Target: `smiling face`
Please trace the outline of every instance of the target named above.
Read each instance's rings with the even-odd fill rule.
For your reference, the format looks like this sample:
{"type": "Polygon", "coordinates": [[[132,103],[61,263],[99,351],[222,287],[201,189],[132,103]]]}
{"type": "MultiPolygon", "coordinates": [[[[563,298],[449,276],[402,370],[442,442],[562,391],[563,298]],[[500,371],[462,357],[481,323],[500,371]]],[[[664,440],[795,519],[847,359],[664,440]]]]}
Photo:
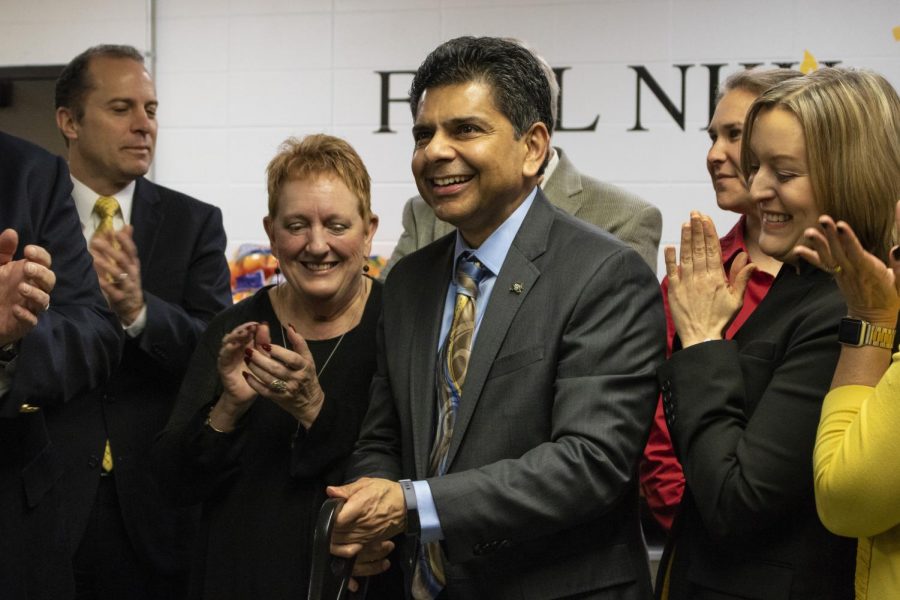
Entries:
{"type": "Polygon", "coordinates": [[[543,123],[537,123],[517,140],[512,123],[495,107],[490,85],[475,81],[426,89],[420,102],[413,129],[415,148],[412,160],[412,170],[420,193],[439,218],[456,226],[470,245],[477,247],[501,224],[511,215],[537,183],[537,174],[547,150],[549,136],[543,123]]]}
{"type": "Polygon", "coordinates": [[[72,174],[100,194],[112,194],[120,190],[137,178],[147,173],[152,162],[157,132],[156,110],[158,105],[153,82],[140,62],[126,58],[97,57],[91,60],[88,76],[92,86],[83,98],[83,116],[77,120],[73,107],[60,108],[57,115],[59,126],[69,142],[69,161],[72,174]]]}
{"type": "Polygon", "coordinates": [[[735,89],[726,93],[717,104],[715,112],[708,128],[711,144],[707,157],[707,166],[716,194],[717,203],[720,209],[745,214],[755,212],[756,208],[751,199],[748,187],[740,171],[740,159],[743,127],[745,117],[750,106],[756,98],[755,94],[743,89],[735,89]]]}
{"type": "Polygon", "coordinates": [[[293,291],[314,303],[350,302],[358,292],[363,264],[370,251],[378,220],[374,215],[367,221],[360,215],[360,202],[339,177],[325,173],[298,180],[290,180],[284,184],[278,199],[276,215],[264,218],[264,226],[269,238],[273,254],[278,258],[281,270],[293,291]]]}
{"type": "Polygon", "coordinates": [[[781,108],[763,109],[758,115],[754,124],[750,147],[752,156],[750,170],[750,189],[752,198],[757,204],[762,223],[759,244],[765,253],[781,261],[787,259],[790,252],[801,239],[804,229],[815,226],[821,213],[816,201],[809,174],[805,139],[801,123],[794,114],[781,108]]]}

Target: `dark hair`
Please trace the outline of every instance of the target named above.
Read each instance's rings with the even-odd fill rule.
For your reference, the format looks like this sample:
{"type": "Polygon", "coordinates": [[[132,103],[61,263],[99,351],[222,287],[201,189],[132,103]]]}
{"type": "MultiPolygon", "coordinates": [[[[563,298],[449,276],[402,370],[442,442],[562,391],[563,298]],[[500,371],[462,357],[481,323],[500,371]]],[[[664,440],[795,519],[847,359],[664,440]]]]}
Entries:
{"type": "Polygon", "coordinates": [[[410,105],[413,117],[417,115],[419,102],[426,89],[475,81],[487,84],[491,87],[495,106],[512,124],[517,138],[523,136],[535,122],[543,122],[551,132],[553,127],[550,88],[544,71],[532,52],[518,43],[505,39],[490,37],[460,37],[443,43],[429,54],[417,70],[410,89],[410,105]]]}
{"type": "Polygon", "coordinates": [[[91,60],[98,57],[129,59],[144,65],[144,56],[135,48],[128,45],[122,45],[104,44],[91,47],[74,58],[63,70],[56,82],[55,91],[55,108],[65,107],[72,111],[76,121],[80,121],[84,114],[84,98],[91,89],[93,84],[88,75],[91,60]]]}

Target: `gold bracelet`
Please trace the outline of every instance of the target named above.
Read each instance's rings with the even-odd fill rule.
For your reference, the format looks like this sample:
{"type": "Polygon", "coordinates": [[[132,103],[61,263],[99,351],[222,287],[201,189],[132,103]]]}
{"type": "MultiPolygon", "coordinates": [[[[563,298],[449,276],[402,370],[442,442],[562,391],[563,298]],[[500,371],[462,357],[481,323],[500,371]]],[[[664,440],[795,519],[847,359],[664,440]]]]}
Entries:
{"type": "Polygon", "coordinates": [[[211,408],[207,417],[204,424],[215,432],[222,434],[229,433],[225,431],[220,429],[219,429],[212,424],[211,419],[211,414],[214,407],[211,408]]]}

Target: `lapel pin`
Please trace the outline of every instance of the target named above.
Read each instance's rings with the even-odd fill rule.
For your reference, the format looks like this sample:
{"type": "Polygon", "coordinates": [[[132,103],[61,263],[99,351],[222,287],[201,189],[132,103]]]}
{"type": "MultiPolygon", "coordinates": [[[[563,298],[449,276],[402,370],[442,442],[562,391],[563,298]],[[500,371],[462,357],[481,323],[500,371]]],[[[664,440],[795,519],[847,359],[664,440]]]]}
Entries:
{"type": "Polygon", "coordinates": [[[520,282],[516,282],[511,285],[510,290],[512,292],[516,294],[522,294],[524,290],[524,285],[520,282]]]}

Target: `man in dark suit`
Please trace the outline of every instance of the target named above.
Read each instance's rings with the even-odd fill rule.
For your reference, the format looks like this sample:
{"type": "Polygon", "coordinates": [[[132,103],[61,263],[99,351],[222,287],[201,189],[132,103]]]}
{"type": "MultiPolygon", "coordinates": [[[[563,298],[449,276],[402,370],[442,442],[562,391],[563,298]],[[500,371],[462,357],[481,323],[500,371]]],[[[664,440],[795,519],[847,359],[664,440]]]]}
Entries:
{"type": "Polygon", "coordinates": [[[58,482],[62,467],[60,449],[51,444],[45,422],[46,412],[105,380],[120,357],[121,336],[96,282],[70,194],[72,187],[64,161],[38,147],[0,132],[0,230],[0,362],[0,586],[0,596],[10,600],[71,598],[73,587],[63,516],[58,509],[60,498],[58,482]]]}
{"type": "Polygon", "coordinates": [[[534,55],[518,45],[498,38],[461,38],[441,44],[418,69],[412,87],[414,153],[411,166],[420,192],[438,216],[458,230],[399,261],[385,285],[378,371],[373,381],[371,403],[348,473],[354,483],[328,490],[330,495],[348,499],[338,519],[332,550],[341,556],[360,552],[357,574],[382,569],[383,540],[405,531],[410,583],[414,598],[649,598],[649,570],[638,521],[636,469],[656,403],[655,369],[665,352],[662,304],[655,276],[636,252],[612,236],[553,207],[536,187],[548,157],[550,93],[534,55]]]}
{"type": "Polygon", "coordinates": [[[123,360],[109,381],[90,396],[54,415],[52,433],[71,458],[65,480],[78,591],[91,598],[166,598],[179,596],[187,567],[184,548],[189,542],[188,515],[166,507],[147,466],[153,437],[165,424],[190,355],[208,320],[230,303],[229,275],[224,254],[226,240],[219,209],[144,179],[152,161],[157,133],[155,88],[139,52],[128,46],[97,46],[86,51],[71,61],[59,78],[56,90],[57,123],[67,143],[69,163],[74,185],[73,195],[92,255],[97,279],[126,336],[123,360]]]}
{"type": "MultiPolygon", "coordinates": [[[[663,218],[658,208],[623,189],[580,173],[564,151],[560,148],[551,146],[549,160],[539,186],[549,201],[569,214],[606,230],[636,250],[655,272],[663,218]]],[[[402,218],[403,231],[387,265],[380,275],[382,281],[402,257],[454,231],[453,225],[436,218],[434,212],[420,195],[409,199],[404,206],[402,218]]],[[[557,120],[560,88],[552,67],[539,55],[535,54],[547,78],[551,95],[551,120],[547,125],[551,137],[557,120]]]]}

